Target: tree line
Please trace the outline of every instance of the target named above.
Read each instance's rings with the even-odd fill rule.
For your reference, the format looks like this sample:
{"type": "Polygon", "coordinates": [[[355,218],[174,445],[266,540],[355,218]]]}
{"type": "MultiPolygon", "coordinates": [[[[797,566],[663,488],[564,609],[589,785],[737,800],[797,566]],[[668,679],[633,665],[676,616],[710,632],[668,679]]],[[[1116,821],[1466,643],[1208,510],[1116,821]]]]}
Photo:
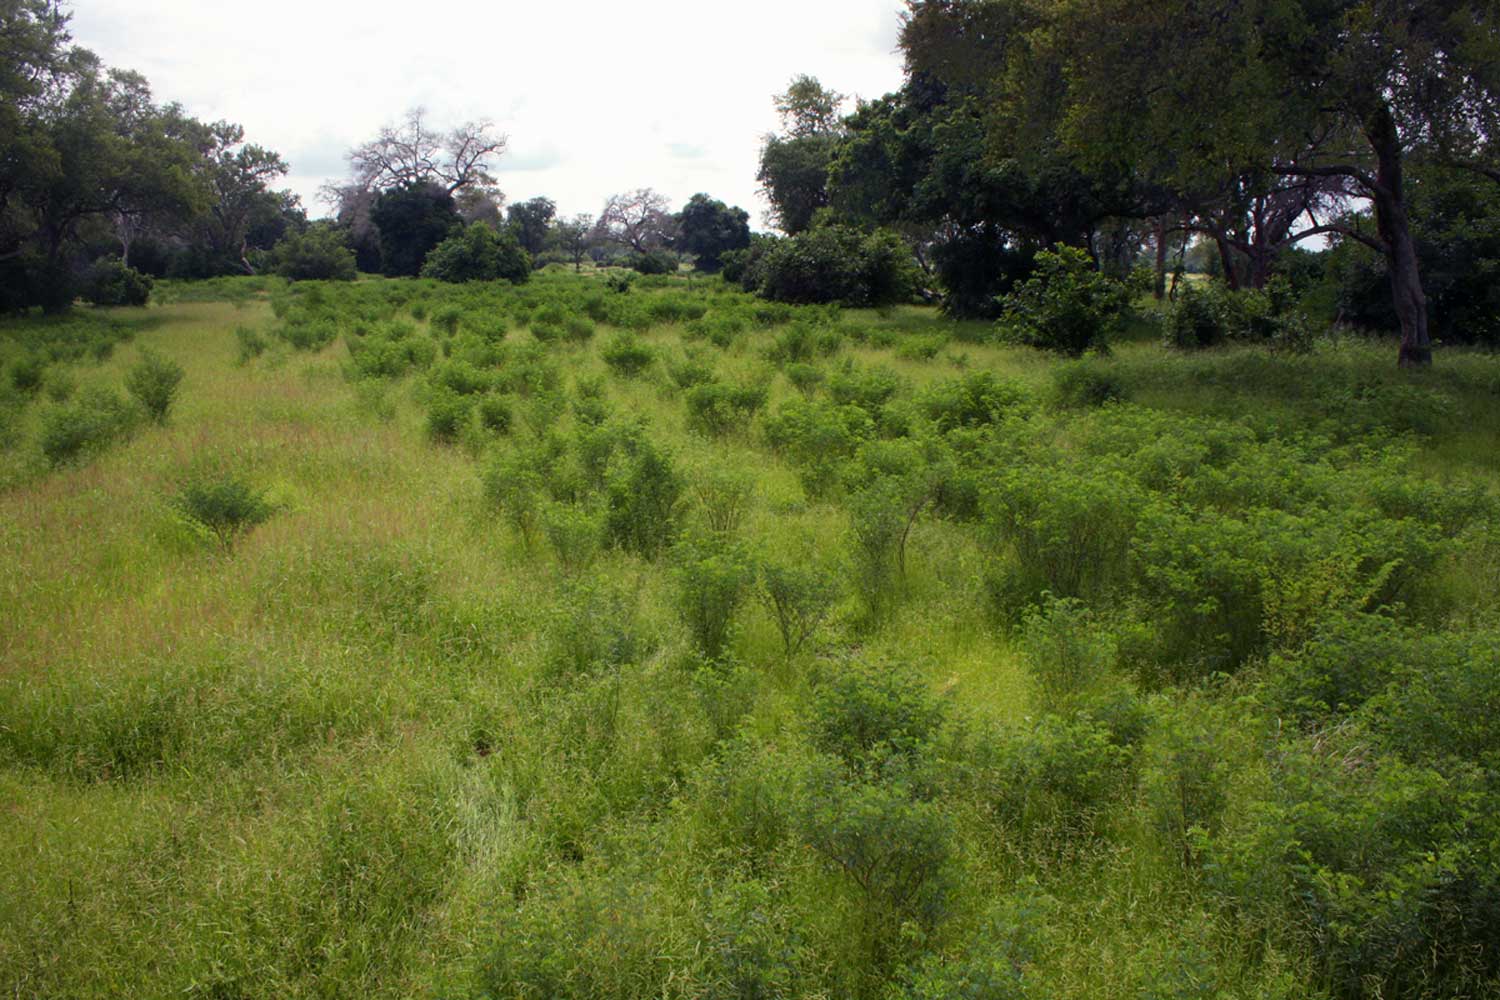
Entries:
{"type": "Polygon", "coordinates": [[[1259,287],[1296,268],[1298,246],[1319,239],[1337,251],[1330,260],[1367,293],[1347,303],[1354,318],[1388,320],[1401,329],[1400,363],[1429,364],[1434,317],[1446,339],[1488,339],[1494,332],[1494,297],[1463,279],[1466,270],[1491,269],[1500,249],[1491,233],[1500,205],[1500,4],[1402,0],[1220,0],[1139,4],[1124,0],[908,0],[900,37],[906,77],[902,89],[838,115],[842,96],[803,76],[776,100],[785,122],[763,147],[759,176],[779,227],[793,235],[825,225],[892,228],[907,240],[956,315],[997,315],[997,297],[1030,272],[1036,252],[1062,243],[1085,249],[1101,269],[1123,269],[1149,253],[1161,296],[1171,257],[1196,242],[1213,248],[1214,268],[1230,287],[1259,287]],[[1371,269],[1386,283],[1383,308],[1369,299],[1371,269]]]}

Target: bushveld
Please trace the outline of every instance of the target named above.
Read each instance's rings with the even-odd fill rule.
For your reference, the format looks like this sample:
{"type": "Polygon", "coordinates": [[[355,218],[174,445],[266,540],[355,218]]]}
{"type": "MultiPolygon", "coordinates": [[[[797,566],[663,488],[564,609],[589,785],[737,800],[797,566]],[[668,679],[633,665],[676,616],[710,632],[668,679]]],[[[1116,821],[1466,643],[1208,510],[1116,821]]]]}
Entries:
{"type": "Polygon", "coordinates": [[[1292,354],[1243,345],[1188,352],[1163,347],[1148,314],[1110,354],[1063,361],[997,342],[990,324],[945,322],[928,309],[853,310],[768,304],[714,279],[660,276],[617,282],[547,271],[521,287],[384,279],[345,284],[244,279],[158,287],[158,305],[5,323],[0,346],[0,990],[19,997],[1334,997],[1495,995],[1500,953],[1500,361],[1451,349],[1425,374],[1392,370],[1388,345],[1323,338],[1292,354]]]}

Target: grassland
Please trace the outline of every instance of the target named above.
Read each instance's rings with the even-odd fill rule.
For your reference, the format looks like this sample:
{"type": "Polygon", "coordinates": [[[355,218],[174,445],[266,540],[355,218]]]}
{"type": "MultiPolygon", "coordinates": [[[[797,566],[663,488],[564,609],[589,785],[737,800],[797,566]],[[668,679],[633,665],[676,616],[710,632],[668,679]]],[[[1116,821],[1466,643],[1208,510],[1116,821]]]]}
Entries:
{"type": "Polygon", "coordinates": [[[347,287],[240,282],[176,289],[164,305],[71,321],[114,350],[62,350],[36,319],[0,331],[0,990],[15,997],[1297,997],[1495,995],[1500,949],[1500,621],[1500,360],[1449,350],[1425,376],[1394,371],[1389,344],[1331,340],[1290,358],[1250,348],[1172,355],[1145,335],[1104,358],[1062,363],[913,307],[879,313],[768,306],[706,279],[658,279],[616,291],[598,277],[545,273],[518,290],[370,281],[347,287]],[[44,433],[96,385],[112,391],[147,347],[181,364],[186,378],[166,426],[129,422],[60,458],[43,448],[44,433]],[[181,512],[184,483],[232,475],[254,485],[274,512],[226,548],[181,512]],[[801,614],[807,641],[789,650],[776,609],[801,614]]]}

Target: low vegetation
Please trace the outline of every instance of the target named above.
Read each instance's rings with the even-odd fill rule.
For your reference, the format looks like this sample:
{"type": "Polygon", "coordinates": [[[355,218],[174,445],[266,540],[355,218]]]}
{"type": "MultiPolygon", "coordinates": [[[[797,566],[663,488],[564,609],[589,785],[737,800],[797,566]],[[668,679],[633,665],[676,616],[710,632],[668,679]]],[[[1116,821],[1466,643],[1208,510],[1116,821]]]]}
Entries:
{"type": "Polygon", "coordinates": [[[244,280],[185,290],[138,322],[100,313],[9,321],[0,336],[0,495],[1,779],[0,984],[14,995],[444,996],[1261,997],[1485,996],[1500,976],[1495,712],[1500,663],[1500,495],[1493,355],[1451,349],[1431,372],[1394,370],[1387,344],[1324,335],[1284,352],[1274,328],[1175,347],[1203,302],[1164,312],[1137,295],[1104,353],[1064,359],[1013,342],[1020,315],[1069,346],[1074,304],[1032,299],[994,324],[956,324],[930,309],[771,304],[726,281],[640,274],[626,284],[549,268],[522,284],[373,278],[352,282],[244,280]]]}

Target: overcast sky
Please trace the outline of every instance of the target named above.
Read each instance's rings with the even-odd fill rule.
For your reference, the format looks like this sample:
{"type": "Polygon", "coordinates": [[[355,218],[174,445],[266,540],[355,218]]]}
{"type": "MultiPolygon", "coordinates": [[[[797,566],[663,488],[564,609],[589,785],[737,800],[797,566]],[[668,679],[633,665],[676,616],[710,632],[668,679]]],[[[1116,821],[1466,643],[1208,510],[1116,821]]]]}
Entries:
{"type": "Polygon", "coordinates": [[[872,99],[901,85],[901,59],[896,50],[900,0],[774,0],[729,4],[687,0],[579,0],[572,2],[331,3],[324,0],[267,0],[233,4],[208,0],[74,0],[72,26],[75,42],[96,52],[107,65],[138,70],[149,79],[158,102],[176,101],[201,120],[227,119],[245,125],[248,140],[280,152],[292,167],[285,184],[300,194],[311,216],[327,214],[315,194],[322,181],[346,177],[345,152],[414,105],[426,106],[433,126],[490,117],[509,138],[509,151],[498,163],[500,184],[510,202],[542,194],[556,200],[561,214],[596,213],[611,193],[650,185],[669,196],[677,208],[698,190],[746,208],[758,228],[765,208],[754,181],[761,136],[778,126],[771,100],[797,73],[809,73],[840,92],[872,99]]]}

